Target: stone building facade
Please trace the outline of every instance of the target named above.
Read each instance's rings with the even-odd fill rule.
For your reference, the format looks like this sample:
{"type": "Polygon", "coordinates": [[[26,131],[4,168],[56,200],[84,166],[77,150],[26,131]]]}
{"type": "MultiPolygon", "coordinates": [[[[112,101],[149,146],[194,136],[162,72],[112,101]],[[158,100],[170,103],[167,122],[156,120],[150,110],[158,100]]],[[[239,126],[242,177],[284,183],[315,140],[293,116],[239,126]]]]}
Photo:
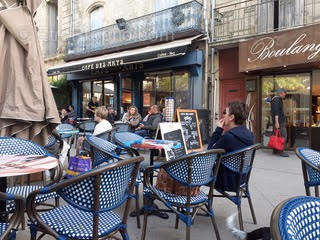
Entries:
{"type": "MultiPolygon", "coordinates": [[[[136,0],[115,0],[111,1],[103,0],[83,0],[79,1],[75,0],[49,0],[43,2],[37,12],[35,18],[38,28],[40,41],[45,58],[46,66],[50,67],[62,62],[65,51],[66,43],[66,39],[74,35],[84,33],[90,31],[90,16],[92,12],[99,7],[103,7],[102,20],[103,26],[108,26],[116,23],[116,19],[123,18],[127,20],[133,19],[142,16],[147,15],[166,8],[165,1],[150,0],[146,1],[136,0]]],[[[189,0],[173,0],[171,6],[189,2],[189,0]]],[[[198,1],[202,2],[203,0],[198,1]]]]}

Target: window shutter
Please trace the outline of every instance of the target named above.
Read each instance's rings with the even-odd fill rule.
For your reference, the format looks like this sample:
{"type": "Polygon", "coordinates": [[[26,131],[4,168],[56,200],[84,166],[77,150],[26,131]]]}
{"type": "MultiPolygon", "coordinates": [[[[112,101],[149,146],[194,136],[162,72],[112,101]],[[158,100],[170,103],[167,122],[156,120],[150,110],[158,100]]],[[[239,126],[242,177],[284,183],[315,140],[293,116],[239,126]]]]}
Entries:
{"type": "Polygon", "coordinates": [[[259,5],[257,6],[258,18],[258,24],[257,29],[258,33],[263,33],[273,31],[274,25],[274,2],[270,2],[270,0],[259,0],[259,5]]]}
{"type": "Polygon", "coordinates": [[[301,25],[303,24],[304,6],[304,0],[298,0],[292,1],[284,0],[280,0],[279,3],[279,27],[280,29],[284,28],[288,28],[301,25]]]}

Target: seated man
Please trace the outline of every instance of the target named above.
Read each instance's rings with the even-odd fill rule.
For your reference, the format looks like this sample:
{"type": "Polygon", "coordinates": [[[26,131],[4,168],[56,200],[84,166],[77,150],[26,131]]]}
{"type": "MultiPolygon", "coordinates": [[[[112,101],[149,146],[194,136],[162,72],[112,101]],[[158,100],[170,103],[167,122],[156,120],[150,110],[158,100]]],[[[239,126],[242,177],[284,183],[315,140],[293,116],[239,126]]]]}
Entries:
{"type": "Polygon", "coordinates": [[[148,137],[153,138],[155,135],[157,129],[160,122],[162,122],[163,118],[162,114],[159,112],[159,108],[157,105],[153,105],[150,109],[150,114],[146,122],[140,124],[138,128],[137,127],[135,133],[143,137],[148,137]]]}
{"type": "MultiPolygon", "coordinates": [[[[245,104],[237,101],[229,103],[223,115],[223,118],[217,122],[217,127],[208,145],[208,149],[224,149],[228,153],[247,147],[254,144],[254,137],[253,133],[246,128],[245,124],[247,116],[245,106],[245,104]]],[[[228,191],[232,191],[236,180],[234,180],[234,172],[225,167],[221,165],[218,172],[217,180],[215,185],[217,189],[228,191]]]]}

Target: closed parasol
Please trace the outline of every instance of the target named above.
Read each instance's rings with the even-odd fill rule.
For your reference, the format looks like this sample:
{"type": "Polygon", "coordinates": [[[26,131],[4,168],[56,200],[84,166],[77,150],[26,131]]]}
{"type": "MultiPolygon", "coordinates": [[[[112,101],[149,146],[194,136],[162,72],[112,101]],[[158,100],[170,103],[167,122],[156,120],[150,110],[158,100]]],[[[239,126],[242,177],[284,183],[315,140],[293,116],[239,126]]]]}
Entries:
{"type": "MultiPolygon", "coordinates": [[[[42,0],[26,0],[22,6],[18,6],[2,8],[0,12],[0,136],[13,136],[31,140],[39,144],[44,145],[52,131],[60,121],[59,115],[57,109],[48,80],[41,51],[36,28],[33,18],[37,8],[40,4],[42,0]]],[[[0,0],[0,5],[4,1],[0,0]]]]}

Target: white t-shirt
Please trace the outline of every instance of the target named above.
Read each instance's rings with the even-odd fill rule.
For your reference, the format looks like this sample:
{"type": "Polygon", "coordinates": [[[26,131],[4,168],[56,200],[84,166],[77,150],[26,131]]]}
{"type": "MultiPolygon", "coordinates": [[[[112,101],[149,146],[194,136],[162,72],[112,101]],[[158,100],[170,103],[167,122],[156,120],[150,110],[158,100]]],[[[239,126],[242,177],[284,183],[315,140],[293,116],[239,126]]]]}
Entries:
{"type": "Polygon", "coordinates": [[[98,135],[104,132],[112,129],[112,126],[109,121],[108,121],[104,119],[96,125],[94,129],[93,135],[96,136],[94,135],[98,135]]]}

